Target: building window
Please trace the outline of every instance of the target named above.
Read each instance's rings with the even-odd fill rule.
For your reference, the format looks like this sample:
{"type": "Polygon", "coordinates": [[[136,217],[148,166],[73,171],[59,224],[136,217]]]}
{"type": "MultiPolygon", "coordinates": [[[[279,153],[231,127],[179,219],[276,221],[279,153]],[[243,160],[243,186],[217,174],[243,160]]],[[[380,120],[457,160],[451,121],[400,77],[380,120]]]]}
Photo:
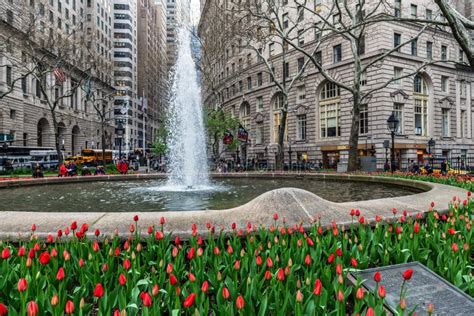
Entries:
{"type": "Polygon", "coordinates": [[[321,13],[322,0],[315,0],[314,4],[314,8],[315,12],[319,13],[320,11],[321,13]]]}
{"type": "Polygon", "coordinates": [[[413,39],[411,42],[411,55],[416,56],[417,56],[417,43],[418,43],[417,39],[413,39]]]}
{"type": "Polygon", "coordinates": [[[422,136],[428,136],[428,95],[427,86],[425,81],[421,75],[416,75],[414,81],[414,95],[415,117],[415,134],[422,136]]]}
{"type": "Polygon", "coordinates": [[[305,42],[304,35],[304,30],[299,30],[298,33],[298,44],[299,46],[303,46],[305,42]]]}
{"type": "Polygon", "coordinates": [[[239,113],[239,118],[240,122],[245,129],[250,130],[250,123],[251,119],[250,114],[250,104],[247,102],[245,102],[241,105],[239,113]]]}
{"type": "Polygon", "coordinates": [[[284,13],[282,18],[283,24],[283,28],[286,29],[289,27],[289,22],[288,13],[286,13],[285,14],[284,13]]]}
{"type": "Polygon", "coordinates": [[[395,0],[394,12],[394,16],[397,17],[401,17],[401,0],[395,0]]]}
{"type": "Polygon", "coordinates": [[[320,134],[321,138],[335,137],[340,136],[340,88],[333,83],[328,82],[324,86],[320,94],[320,99],[319,103],[320,111],[320,134]]]}
{"type": "Polygon", "coordinates": [[[269,52],[270,56],[273,56],[275,51],[275,45],[274,43],[270,43],[269,46],[269,52]]]}
{"type": "Polygon", "coordinates": [[[426,20],[432,20],[432,16],[433,18],[432,13],[433,13],[432,10],[428,9],[426,9],[426,11],[425,16],[426,20]]]}
{"type": "Polygon", "coordinates": [[[24,75],[21,79],[21,84],[22,92],[23,94],[27,94],[28,93],[27,84],[27,77],[25,76],[24,75]]]}
{"type": "Polygon", "coordinates": [[[445,93],[448,93],[449,91],[449,77],[445,76],[441,76],[441,91],[445,93]]]}
{"type": "Polygon", "coordinates": [[[359,119],[359,132],[361,135],[369,133],[368,132],[368,108],[367,104],[362,104],[361,106],[360,104],[359,119]]]}
{"type": "Polygon", "coordinates": [[[261,72],[257,74],[257,86],[259,87],[263,85],[263,75],[261,72]]]}
{"type": "Polygon", "coordinates": [[[318,42],[320,41],[322,32],[321,27],[321,22],[318,22],[314,24],[315,34],[314,32],[315,36],[315,41],[318,42]]]}
{"type": "Polygon", "coordinates": [[[450,135],[449,130],[450,130],[449,126],[450,114],[449,109],[442,109],[442,136],[445,137],[449,137],[450,135]]]}
{"type": "Polygon", "coordinates": [[[261,96],[256,98],[256,106],[257,112],[259,112],[263,111],[264,106],[263,101],[263,97],[261,96]]]}
{"type": "Polygon", "coordinates": [[[12,86],[12,68],[11,66],[7,66],[6,69],[6,82],[7,86],[12,86]]]}
{"type": "MultiPolygon", "coordinates": [[[[398,47],[400,45],[401,43],[401,34],[397,33],[394,33],[394,48],[398,47]]],[[[399,51],[400,51],[399,48],[396,50],[399,51]]]]}
{"type": "Polygon", "coordinates": [[[306,115],[304,114],[302,115],[297,115],[297,140],[304,141],[302,140],[306,140],[306,134],[307,130],[306,129],[306,115]]]}
{"type": "Polygon", "coordinates": [[[242,93],[243,91],[243,82],[241,79],[239,82],[239,92],[242,93]]]}
{"type": "Polygon", "coordinates": [[[333,62],[336,63],[340,62],[342,59],[342,48],[341,44],[340,44],[333,47],[333,62]]]}
{"type": "Polygon", "coordinates": [[[304,85],[297,87],[297,102],[304,102],[306,98],[306,94],[305,87],[304,85]]]}
{"type": "Polygon", "coordinates": [[[417,18],[417,5],[413,4],[411,4],[410,10],[411,14],[411,18],[417,18]]]}
{"type": "Polygon", "coordinates": [[[433,43],[429,41],[427,41],[426,44],[426,54],[427,58],[431,60],[433,57],[433,43]]]}
{"type": "Polygon", "coordinates": [[[249,77],[247,79],[247,89],[250,90],[252,89],[252,79],[253,78],[249,77]]]}
{"type": "Polygon", "coordinates": [[[401,78],[403,75],[403,68],[398,67],[394,67],[394,79],[397,79],[393,81],[394,85],[398,86],[402,86],[402,79],[398,79],[401,78]]]}
{"type": "Polygon", "coordinates": [[[16,118],[16,110],[12,109],[10,109],[10,118],[11,120],[15,120],[16,118]]]}
{"type": "Polygon", "coordinates": [[[283,72],[283,76],[284,78],[288,78],[290,74],[289,62],[286,62],[284,65],[283,72]]]}
{"type": "Polygon", "coordinates": [[[459,49],[458,57],[458,61],[461,63],[465,62],[464,61],[464,51],[461,49],[459,49]]]}
{"type": "Polygon", "coordinates": [[[399,103],[395,103],[394,105],[393,112],[394,116],[399,120],[399,124],[397,129],[396,132],[398,134],[402,134],[403,132],[403,104],[399,103]]]}
{"type": "Polygon", "coordinates": [[[448,50],[447,46],[443,45],[441,47],[441,60],[445,61],[446,60],[448,59],[448,50]]]}
{"type": "Polygon", "coordinates": [[[461,110],[461,115],[460,120],[461,118],[460,126],[461,134],[461,138],[465,138],[467,134],[466,127],[466,112],[465,110],[461,110]]]}
{"type": "Polygon", "coordinates": [[[303,70],[304,64],[305,62],[304,57],[300,57],[300,59],[299,57],[297,61],[298,63],[298,72],[301,72],[303,70]]]}
{"type": "Polygon", "coordinates": [[[322,64],[322,53],[323,52],[319,51],[315,53],[314,58],[317,64],[320,65],[322,64]]]}
{"type": "MultiPolygon", "coordinates": [[[[278,143],[280,130],[281,117],[282,113],[281,109],[283,108],[284,104],[284,97],[281,93],[276,96],[274,103],[273,110],[274,108],[273,117],[273,139],[275,143],[278,143]]],[[[285,128],[285,140],[287,140],[288,133],[287,132],[288,126],[287,122],[288,118],[288,116],[286,117],[285,128]]]]}
{"type": "Polygon", "coordinates": [[[264,142],[264,127],[263,123],[258,123],[256,127],[256,144],[263,144],[264,142]]]}

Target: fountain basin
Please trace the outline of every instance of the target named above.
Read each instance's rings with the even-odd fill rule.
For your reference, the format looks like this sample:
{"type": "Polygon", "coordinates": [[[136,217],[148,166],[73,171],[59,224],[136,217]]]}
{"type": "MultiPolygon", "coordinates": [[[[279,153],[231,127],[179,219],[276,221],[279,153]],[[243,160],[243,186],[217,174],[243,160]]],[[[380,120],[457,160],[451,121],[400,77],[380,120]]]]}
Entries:
{"type": "MultiPolygon", "coordinates": [[[[30,212],[5,211],[2,204],[0,215],[0,239],[6,238],[15,239],[28,237],[31,223],[36,223],[39,235],[44,237],[48,232],[54,232],[59,228],[68,226],[72,221],[87,222],[91,228],[100,228],[103,233],[110,234],[117,228],[124,237],[128,236],[128,227],[134,214],[138,214],[140,218],[139,225],[145,234],[147,225],[159,226],[161,216],[167,219],[166,231],[179,234],[183,237],[191,233],[191,224],[195,222],[200,230],[205,229],[207,222],[229,231],[232,223],[236,223],[240,227],[245,227],[248,222],[257,225],[269,225],[273,223],[273,215],[276,211],[281,218],[285,218],[288,225],[304,223],[308,224],[315,219],[320,218],[322,224],[327,225],[334,221],[342,225],[352,222],[349,212],[351,208],[358,208],[367,221],[371,221],[378,215],[388,218],[393,217],[391,209],[394,207],[400,210],[406,209],[411,213],[427,211],[432,202],[441,209],[445,209],[453,196],[465,197],[468,192],[460,188],[438,184],[410,180],[368,176],[348,175],[300,174],[302,180],[315,180],[328,179],[342,181],[361,181],[360,186],[373,182],[412,187],[425,192],[409,195],[368,200],[338,203],[324,199],[308,191],[297,188],[281,188],[269,191],[246,203],[236,207],[227,209],[211,210],[158,212],[141,212],[137,209],[124,212],[30,212]]],[[[85,178],[25,180],[20,181],[0,182],[0,187],[46,184],[70,181],[74,182],[97,181],[97,177],[85,178]]],[[[272,179],[286,177],[295,177],[295,175],[269,174],[226,174],[225,178],[234,177],[250,181],[260,178],[272,179]]],[[[124,180],[161,178],[165,175],[131,175],[129,176],[108,176],[100,179],[113,181],[124,180]]],[[[224,175],[215,175],[216,179],[224,175]]],[[[0,190],[2,196],[4,191],[0,190]]]]}

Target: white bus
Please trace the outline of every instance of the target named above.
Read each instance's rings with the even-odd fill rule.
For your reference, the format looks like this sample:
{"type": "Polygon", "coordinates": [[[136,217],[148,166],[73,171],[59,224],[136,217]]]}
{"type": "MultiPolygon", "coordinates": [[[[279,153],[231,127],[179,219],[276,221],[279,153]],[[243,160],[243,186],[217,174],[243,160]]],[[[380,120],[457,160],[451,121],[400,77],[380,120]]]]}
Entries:
{"type": "Polygon", "coordinates": [[[57,152],[56,150],[34,150],[30,151],[31,160],[31,164],[32,168],[38,163],[40,164],[43,170],[47,170],[49,169],[54,170],[58,168],[59,161],[58,157],[57,152]]]}

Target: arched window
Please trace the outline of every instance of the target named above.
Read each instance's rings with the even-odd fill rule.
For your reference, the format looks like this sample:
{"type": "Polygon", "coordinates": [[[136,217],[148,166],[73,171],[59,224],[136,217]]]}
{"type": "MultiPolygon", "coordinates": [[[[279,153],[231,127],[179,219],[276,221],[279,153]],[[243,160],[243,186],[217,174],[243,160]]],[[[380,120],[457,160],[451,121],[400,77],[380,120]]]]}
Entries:
{"type": "Polygon", "coordinates": [[[415,126],[415,134],[422,136],[428,136],[428,102],[429,98],[428,93],[427,84],[425,80],[422,75],[418,74],[414,78],[414,85],[413,89],[414,95],[414,104],[415,126]]]}
{"type": "MultiPolygon", "coordinates": [[[[273,142],[278,143],[279,138],[279,134],[281,119],[282,112],[281,110],[284,106],[284,96],[281,92],[274,97],[273,108],[273,127],[272,125],[273,133],[273,142]]],[[[285,141],[287,141],[288,137],[288,116],[286,116],[285,130],[284,135],[285,133],[285,141]]]]}
{"type": "Polygon", "coordinates": [[[240,122],[244,128],[248,131],[250,128],[250,120],[251,122],[250,115],[250,105],[248,102],[244,102],[240,107],[239,114],[239,118],[240,122]]]}
{"type": "Polygon", "coordinates": [[[331,82],[327,82],[323,87],[320,94],[319,104],[320,112],[320,137],[322,138],[335,137],[340,136],[340,87],[331,82]]]}

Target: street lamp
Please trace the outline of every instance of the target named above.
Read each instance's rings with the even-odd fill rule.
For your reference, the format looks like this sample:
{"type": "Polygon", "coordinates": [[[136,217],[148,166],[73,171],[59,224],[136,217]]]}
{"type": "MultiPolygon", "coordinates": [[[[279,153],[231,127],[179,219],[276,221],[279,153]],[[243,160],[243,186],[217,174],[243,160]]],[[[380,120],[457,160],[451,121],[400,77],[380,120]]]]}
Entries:
{"type": "Polygon", "coordinates": [[[429,153],[431,168],[433,165],[432,150],[431,152],[432,147],[434,148],[436,143],[434,139],[433,138],[430,138],[429,142],[428,140],[428,153],[429,153]]]}
{"type": "Polygon", "coordinates": [[[388,140],[384,140],[383,145],[383,146],[385,149],[385,160],[384,171],[388,171],[388,168],[385,166],[388,166],[388,150],[390,147],[390,141],[388,140]]]}
{"type": "Polygon", "coordinates": [[[393,172],[396,170],[395,165],[395,132],[396,132],[398,128],[399,122],[398,118],[395,116],[393,112],[392,113],[387,120],[387,124],[389,131],[390,129],[392,139],[391,158],[391,171],[393,172]]]}
{"type": "Polygon", "coordinates": [[[125,130],[121,121],[119,121],[117,128],[116,126],[115,132],[117,136],[119,139],[119,159],[123,158],[122,157],[121,148],[122,150],[122,143],[123,135],[125,131],[125,130]]]}

